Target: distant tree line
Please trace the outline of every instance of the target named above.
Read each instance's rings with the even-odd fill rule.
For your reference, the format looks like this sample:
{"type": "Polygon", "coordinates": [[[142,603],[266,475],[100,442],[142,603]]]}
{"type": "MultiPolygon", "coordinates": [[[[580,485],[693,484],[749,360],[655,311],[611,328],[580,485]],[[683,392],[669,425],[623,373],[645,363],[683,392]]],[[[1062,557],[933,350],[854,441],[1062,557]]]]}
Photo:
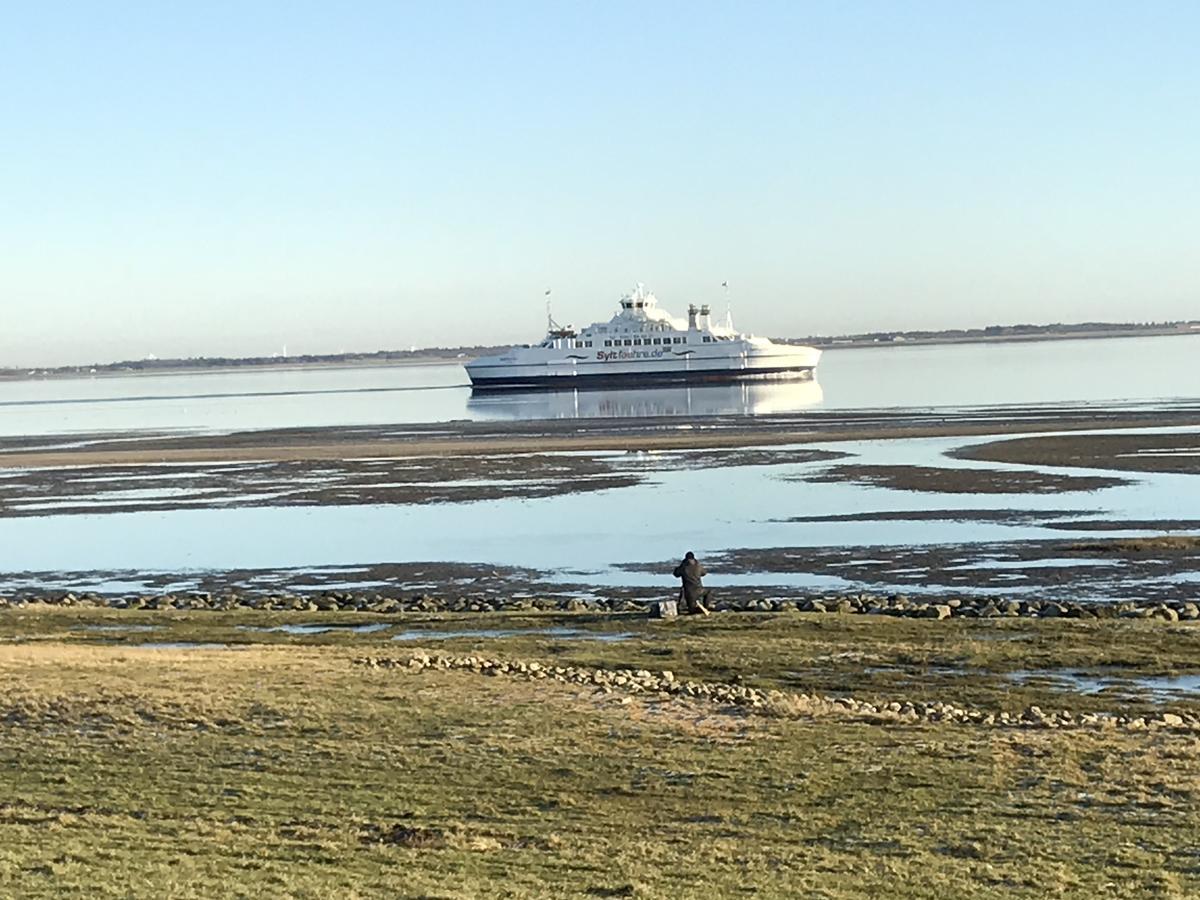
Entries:
{"type": "Polygon", "coordinates": [[[498,353],[509,348],[505,346],[436,347],[411,350],[383,350],[371,352],[348,352],[328,354],[300,354],[287,356],[151,358],[85,365],[49,367],[0,368],[0,374],[11,376],[33,373],[41,374],[101,373],[163,371],[182,369],[227,368],[248,368],[285,365],[308,365],[400,362],[418,360],[450,360],[498,353]]]}
{"type": "Polygon", "coordinates": [[[814,335],[802,338],[783,338],[788,343],[808,343],[829,345],[841,343],[874,343],[904,341],[964,341],[1031,336],[1060,336],[1085,334],[1124,333],[1142,331],[1164,332],[1193,330],[1200,326],[1200,321],[1194,320],[1133,323],[1117,323],[1095,322],[1071,323],[991,325],[980,328],[931,330],[882,331],[832,336],[814,335]]]}

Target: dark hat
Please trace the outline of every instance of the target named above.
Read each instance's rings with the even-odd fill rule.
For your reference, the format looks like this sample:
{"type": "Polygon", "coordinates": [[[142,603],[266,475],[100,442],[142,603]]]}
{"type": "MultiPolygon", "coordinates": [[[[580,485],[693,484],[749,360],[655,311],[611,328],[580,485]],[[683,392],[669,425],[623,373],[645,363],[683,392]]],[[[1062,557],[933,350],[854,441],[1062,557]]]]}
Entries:
{"type": "Polygon", "coordinates": [[[692,551],[688,551],[685,555],[685,559],[694,559],[695,557],[693,552],[692,551]]]}

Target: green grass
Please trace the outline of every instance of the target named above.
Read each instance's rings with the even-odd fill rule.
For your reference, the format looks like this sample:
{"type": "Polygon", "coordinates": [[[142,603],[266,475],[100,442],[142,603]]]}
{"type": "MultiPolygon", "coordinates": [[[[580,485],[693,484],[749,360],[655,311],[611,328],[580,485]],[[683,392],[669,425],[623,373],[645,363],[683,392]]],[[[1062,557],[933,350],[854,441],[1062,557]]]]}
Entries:
{"type": "MultiPolygon", "coordinates": [[[[602,697],[580,687],[450,672],[409,673],[351,665],[356,655],[404,655],[411,647],[376,635],[289,636],[240,631],[236,625],[318,620],[310,615],[122,613],[48,610],[0,615],[0,896],[183,897],[724,897],[1193,896],[1200,892],[1200,740],[1183,734],[1020,731],[931,724],[882,726],[830,719],[779,719],[680,702],[602,697]],[[84,623],[168,624],[131,640],[255,641],[238,651],[144,651],[107,643],[116,633],[85,631],[84,623]]],[[[635,620],[543,616],[522,620],[636,632],[628,643],[573,642],[543,636],[424,644],[539,660],[673,669],[679,676],[848,691],[859,697],[938,699],[1011,706],[1049,690],[1006,691],[1002,672],[1033,665],[1119,664],[1142,673],[1181,670],[1198,658],[1192,629],[1145,622],[922,622],[865,617],[733,616],[657,625],[635,620]],[[931,662],[969,666],[971,675],[921,679],[922,666],[931,662]],[[913,673],[909,683],[861,669],[882,664],[913,673]]],[[[513,618],[425,616],[429,627],[512,626],[513,618]]],[[[1054,694],[1056,708],[1102,708],[1113,699],[1054,694]]],[[[365,621],[322,614],[319,621],[365,621]]]]}

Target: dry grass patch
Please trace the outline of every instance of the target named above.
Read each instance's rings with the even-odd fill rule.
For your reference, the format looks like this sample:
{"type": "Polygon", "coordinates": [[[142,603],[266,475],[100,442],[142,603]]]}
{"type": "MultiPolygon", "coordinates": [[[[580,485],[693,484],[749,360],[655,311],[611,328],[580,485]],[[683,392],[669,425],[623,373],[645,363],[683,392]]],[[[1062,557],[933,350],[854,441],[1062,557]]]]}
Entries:
{"type": "MultiPolygon", "coordinates": [[[[415,675],[350,665],[361,649],[332,644],[222,651],[149,651],[43,643],[0,647],[0,702],[20,716],[0,719],[0,896],[345,897],[821,896],[830,898],[988,896],[1183,896],[1200,892],[1200,861],[1191,849],[1200,819],[1200,749],[1194,739],[1175,735],[1021,733],[719,713],[649,698],[623,703],[576,686],[438,672],[415,675]]],[[[751,636],[723,629],[674,645],[686,665],[702,667],[701,646],[750,679],[771,659],[769,648],[748,664],[738,655],[751,636]]],[[[650,648],[584,648],[569,652],[639,654],[650,648]]]]}

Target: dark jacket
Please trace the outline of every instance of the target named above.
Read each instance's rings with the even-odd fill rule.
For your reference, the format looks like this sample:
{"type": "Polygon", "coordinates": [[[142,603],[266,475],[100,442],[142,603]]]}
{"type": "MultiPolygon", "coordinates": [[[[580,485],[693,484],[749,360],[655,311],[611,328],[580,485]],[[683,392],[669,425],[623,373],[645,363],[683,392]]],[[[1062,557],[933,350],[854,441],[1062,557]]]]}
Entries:
{"type": "Polygon", "coordinates": [[[704,593],[701,578],[708,573],[697,559],[685,560],[674,569],[674,576],[682,579],[682,586],[685,599],[690,603],[700,601],[704,593]]]}

